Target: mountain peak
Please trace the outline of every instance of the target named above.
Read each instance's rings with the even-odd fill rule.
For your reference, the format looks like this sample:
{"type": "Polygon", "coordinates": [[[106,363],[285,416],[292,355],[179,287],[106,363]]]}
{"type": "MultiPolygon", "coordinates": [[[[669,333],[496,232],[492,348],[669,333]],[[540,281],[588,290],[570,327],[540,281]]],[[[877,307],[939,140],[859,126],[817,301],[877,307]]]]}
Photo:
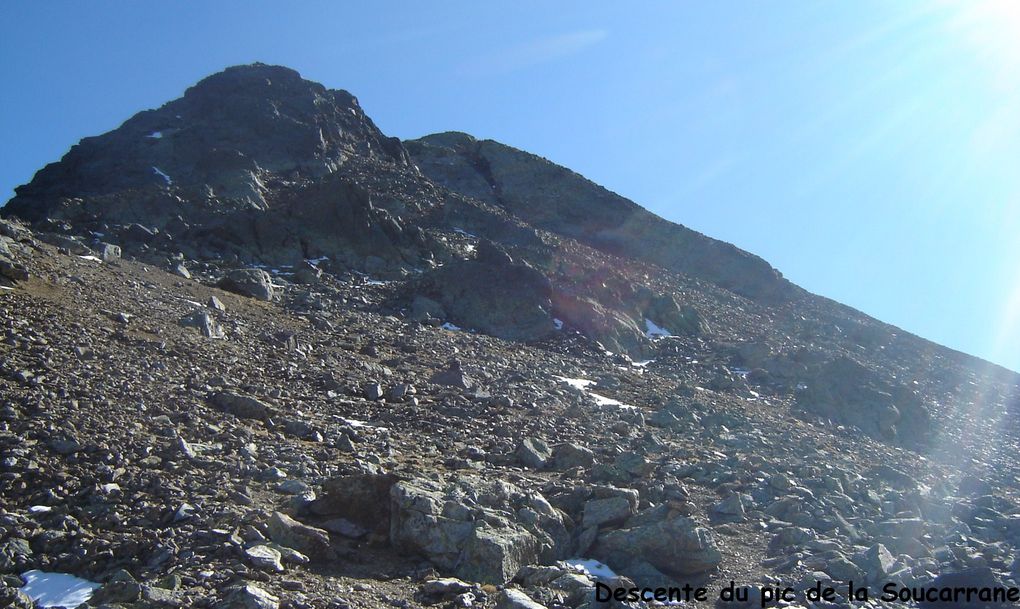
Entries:
{"type": "Polygon", "coordinates": [[[32,220],[54,215],[62,199],[131,190],[142,194],[143,199],[158,199],[168,191],[187,199],[213,199],[264,208],[267,182],[273,180],[297,181],[330,175],[354,157],[408,167],[408,157],[398,139],[386,137],[361,109],[355,97],[346,91],[326,89],[323,85],[303,79],[296,70],[258,63],[231,67],[197,82],[180,97],[157,109],[140,112],[109,133],[84,139],[57,162],[39,171],[30,183],[16,189],[16,197],[8,204],[7,211],[32,220]]]}

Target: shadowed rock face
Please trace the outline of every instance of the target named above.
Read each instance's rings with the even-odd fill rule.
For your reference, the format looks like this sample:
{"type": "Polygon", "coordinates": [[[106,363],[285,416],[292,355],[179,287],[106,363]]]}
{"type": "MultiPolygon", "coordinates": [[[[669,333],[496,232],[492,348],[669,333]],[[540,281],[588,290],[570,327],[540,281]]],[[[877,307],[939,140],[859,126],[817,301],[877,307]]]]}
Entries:
{"type": "Polygon", "coordinates": [[[56,163],[44,167],[29,184],[18,188],[6,211],[34,221],[43,217],[75,217],[81,213],[123,222],[125,213],[134,212],[149,220],[173,216],[158,209],[183,198],[188,205],[213,199],[244,207],[266,208],[270,193],[284,183],[333,174],[353,156],[407,167],[409,158],[397,139],[385,137],[362,111],[356,99],[346,91],[327,90],[321,85],[302,79],[298,73],[287,68],[256,64],[233,67],[207,78],[187,90],[184,96],[157,109],[138,113],[115,130],[100,136],[85,138],[56,163]],[[121,192],[130,192],[132,201],[120,203],[91,199],[121,192]],[[65,198],[84,199],[75,205],[62,202],[65,198]]]}
{"type": "Polygon", "coordinates": [[[577,240],[613,254],[636,258],[710,281],[745,296],[766,301],[782,301],[797,293],[793,286],[763,260],[739,249],[658,217],[633,202],[606,189],[565,168],[539,157],[490,140],[479,141],[464,133],[441,133],[405,143],[415,162],[430,179],[457,192],[503,207],[533,225],[577,240]]]}

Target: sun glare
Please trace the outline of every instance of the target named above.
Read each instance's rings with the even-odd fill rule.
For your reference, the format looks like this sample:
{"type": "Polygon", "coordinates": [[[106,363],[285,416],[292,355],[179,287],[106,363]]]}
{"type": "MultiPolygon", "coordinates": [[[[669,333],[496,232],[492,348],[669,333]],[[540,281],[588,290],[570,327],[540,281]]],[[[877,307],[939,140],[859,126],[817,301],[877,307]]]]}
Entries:
{"type": "Polygon", "coordinates": [[[994,78],[994,83],[998,88],[1012,92],[1020,87],[1020,8],[1020,2],[1013,0],[986,0],[974,2],[964,1],[950,3],[953,13],[949,21],[949,30],[961,37],[990,71],[994,78]]]}

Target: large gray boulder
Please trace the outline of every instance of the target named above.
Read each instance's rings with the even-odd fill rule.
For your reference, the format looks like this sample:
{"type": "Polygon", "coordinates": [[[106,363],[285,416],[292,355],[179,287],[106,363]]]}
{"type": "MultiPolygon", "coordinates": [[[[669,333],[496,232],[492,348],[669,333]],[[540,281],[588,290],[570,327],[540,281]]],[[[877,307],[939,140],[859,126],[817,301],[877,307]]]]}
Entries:
{"type": "Polygon", "coordinates": [[[477,259],[453,261],[431,272],[420,280],[409,295],[409,300],[424,297],[436,302],[456,325],[510,340],[535,340],[550,336],[555,330],[552,314],[552,284],[544,274],[528,265],[516,262],[496,246],[483,240],[477,259]]]}
{"type": "Polygon", "coordinates": [[[537,562],[566,558],[569,553],[570,536],[561,513],[553,508],[538,493],[525,493],[508,483],[465,476],[450,483],[419,479],[398,482],[391,488],[390,521],[390,541],[397,548],[422,554],[439,569],[465,580],[484,583],[503,584],[510,581],[523,566],[537,562]]]}
{"type": "Polygon", "coordinates": [[[602,532],[597,539],[596,556],[614,568],[625,570],[628,565],[646,561],[664,574],[682,576],[710,571],[721,562],[722,556],[709,530],[700,526],[695,520],[681,515],[670,515],[667,509],[661,506],[638,513],[624,524],[624,528],[602,532]]]}
{"type": "Polygon", "coordinates": [[[276,291],[270,275],[264,270],[251,268],[253,269],[238,269],[231,271],[217,283],[218,287],[228,291],[265,301],[273,301],[276,297],[276,291]]]}

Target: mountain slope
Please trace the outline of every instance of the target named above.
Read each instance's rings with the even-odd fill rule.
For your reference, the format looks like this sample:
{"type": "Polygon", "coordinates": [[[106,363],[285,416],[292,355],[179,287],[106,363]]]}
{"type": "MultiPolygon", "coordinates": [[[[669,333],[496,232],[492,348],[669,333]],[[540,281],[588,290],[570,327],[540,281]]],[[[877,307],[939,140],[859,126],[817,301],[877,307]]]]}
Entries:
{"type": "MultiPolygon", "coordinates": [[[[521,590],[546,606],[594,609],[593,584],[626,581],[579,572],[571,558],[597,559],[640,585],[787,582],[802,594],[814,581],[931,584],[940,576],[1011,583],[1020,577],[1019,375],[914,336],[795,286],[757,257],[658,217],[564,168],[501,144],[450,132],[403,143],[382,134],[347,92],[327,90],[286,68],[254,64],[211,75],[162,108],[140,113],[112,132],[86,139],[16,192],[0,218],[0,450],[0,566],[7,575],[35,569],[75,572],[104,584],[92,602],[142,607],[519,606],[521,590]]],[[[26,604],[4,577],[0,601],[26,604]]]]}

